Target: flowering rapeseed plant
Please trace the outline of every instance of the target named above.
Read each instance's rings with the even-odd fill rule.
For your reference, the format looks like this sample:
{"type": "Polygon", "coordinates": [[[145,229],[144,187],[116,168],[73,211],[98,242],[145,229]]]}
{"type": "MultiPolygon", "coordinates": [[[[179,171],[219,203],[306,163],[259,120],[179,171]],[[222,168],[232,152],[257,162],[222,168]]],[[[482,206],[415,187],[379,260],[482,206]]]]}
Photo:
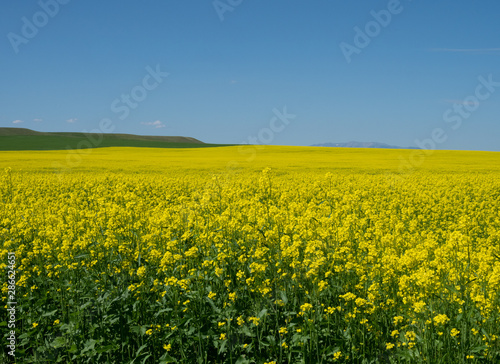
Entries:
{"type": "MultiPolygon", "coordinates": [[[[84,155],[78,168],[54,172],[50,165],[68,152],[2,152],[0,162],[0,180],[0,265],[6,270],[9,251],[16,254],[16,299],[23,316],[16,328],[24,335],[18,342],[20,362],[50,362],[56,357],[63,362],[196,362],[199,357],[209,362],[234,363],[240,359],[258,362],[359,362],[388,356],[392,362],[436,362],[445,357],[452,361],[482,357],[487,362],[500,361],[500,291],[500,159],[496,153],[434,152],[421,167],[402,173],[397,166],[398,156],[412,151],[351,151],[322,148],[268,147],[251,163],[233,147],[177,150],[110,148],[84,155]],[[236,169],[225,168],[232,161],[239,161],[236,169]]],[[[3,306],[7,305],[8,282],[3,281],[3,306]]]]}

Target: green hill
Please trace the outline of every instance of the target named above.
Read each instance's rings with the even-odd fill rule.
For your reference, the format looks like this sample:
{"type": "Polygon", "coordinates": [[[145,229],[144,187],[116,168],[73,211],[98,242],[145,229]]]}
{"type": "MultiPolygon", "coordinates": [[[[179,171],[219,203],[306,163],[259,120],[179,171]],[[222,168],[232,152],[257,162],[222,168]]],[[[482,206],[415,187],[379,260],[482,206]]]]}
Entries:
{"type": "Polygon", "coordinates": [[[0,127],[0,150],[6,151],[11,150],[48,150],[77,149],[103,147],[145,147],[168,148],[194,148],[207,147],[230,146],[227,144],[208,144],[194,138],[177,136],[147,136],[128,134],[102,134],[63,132],[40,132],[24,128],[16,128],[0,127]]]}

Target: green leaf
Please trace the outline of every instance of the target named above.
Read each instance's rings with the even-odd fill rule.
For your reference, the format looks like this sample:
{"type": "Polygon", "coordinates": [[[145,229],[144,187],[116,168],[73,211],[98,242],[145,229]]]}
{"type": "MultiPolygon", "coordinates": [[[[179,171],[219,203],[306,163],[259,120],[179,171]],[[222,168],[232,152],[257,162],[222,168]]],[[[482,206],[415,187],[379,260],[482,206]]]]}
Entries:
{"type": "Polygon", "coordinates": [[[220,313],[220,309],[216,307],[214,303],[213,304],[212,300],[207,297],[205,297],[205,299],[210,305],[214,311],[218,314],[220,313]]]}
{"type": "Polygon", "coordinates": [[[281,300],[286,304],[288,303],[288,299],[285,292],[284,291],[280,291],[281,300]]]}
{"type": "Polygon", "coordinates": [[[472,348],[470,351],[473,353],[480,353],[488,349],[488,347],[486,346],[479,346],[472,348]]]}
{"type": "Polygon", "coordinates": [[[163,364],[174,363],[177,361],[173,358],[167,353],[165,353],[159,360],[159,364],[163,364]]]}
{"type": "Polygon", "coordinates": [[[130,329],[130,331],[136,334],[140,335],[142,330],[141,331],[142,327],[137,325],[133,325],[130,329]]]}
{"type": "Polygon", "coordinates": [[[255,334],[252,333],[249,328],[245,325],[241,327],[241,330],[246,336],[251,337],[255,337],[255,334]]]}
{"type": "Polygon", "coordinates": [[[96,349],[96,352],[99,353],[111,352],[115,349],[115,345],[109,345],[101,347],[100,347],[96,349]]]}
{"type": "Polygon", "coordinates": [[[49,312],[44,313],[42,316],[43,317],[53,316],[53,315],[57,313],[58,310],[57,309],[49,312]]]}
{"type": "Polygon", "coordinates": [[[65,346],[66,342],[64,338],[65,337],[59,336],[51,343],[51,346],[57,349],[58,348],[65,346]]]}
{"type": "Polygon", "coordinates": [[[156,312],[154,316],[157,317],[162,313],[172,311],[174,310],[171,308],[166,308],[161,310],[160,310],[157,312],[156,312]]]}
{"type": "Polygon", "coordinates": [[[147,344],[145,344],[141,346],[136,353],[135,356],[138,357],[141,351],[147,347],[147,344]]]}
{"type": "Polygon", "coordinates": [[[195,331],[196,330],[194,326],[190,326],[189,330],[187,331],[185,335],[189,337],[191,337],[195,331]]]}
{"type": "Polygon", "coordinates": [[[79,307],[79,310],[83,310],[92,304],[91,303],[90,301],[88,302],[87,302],[79,307]]]}
{"type": "Polygon", "coordinates": [[[84,346],[84,349],[82,350],[82,354],[88,351],[95,350],[95,345],[97,342],[97,340],[92,339],[88,339],[90,340],[87,340],[84,346]]]}
{"type": "Polygon", "coordinates": [[[270,335],[269,334],[266,338],[268,343],[270,344],[268,345],[274,346],[276,343],[275,337],[270,335]]]}
{"type": "Polygon", "coordinates": [[[250,360],[244,357],[246,356],[242,355],[238,358],[238,359],[235,364],[250,364],[250,360]]]}
{"type": "Polygon", "coordinates": [[[224,340],[220,346],[219,350],[218,351],[219,354],[226,352],[227,340],[224,340]]]}

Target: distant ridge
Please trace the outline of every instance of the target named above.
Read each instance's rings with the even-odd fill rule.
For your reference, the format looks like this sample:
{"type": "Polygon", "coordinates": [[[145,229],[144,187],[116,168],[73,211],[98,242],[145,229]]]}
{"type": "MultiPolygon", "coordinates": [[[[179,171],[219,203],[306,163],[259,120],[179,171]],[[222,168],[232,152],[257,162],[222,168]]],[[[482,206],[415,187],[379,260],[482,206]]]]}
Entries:
{"type": "Polygon", "coordinates": [[[24,128],[0,127],[0,150],[51,150],[108,147],[147,147],[170,148],[192,148],[205,147],[228,146],[225,144],[208,144],[192,137],[174,136],[148,136],[129,134],[106,134],[67,132],[41,132],[24,128]]]}
{"type": "MultiPolygon", "coordinates": [[[[65,132],[40,132],[25,128],[0,127],[0,136],[12,136],[16,135],[18,136],[22,135],[24,136],[29,135],[36,136],[47,135],[45,136],[55,135],[80,138],[85,138],[89,134],[95,137],[98,134],[93,133],[65,132]]],[[[137,140],[173,142],[180,142],[203,143],[202,141],[190,137],[174,136],[146,136],[130,134],[115,134],[112,133],[108,134],[101,134],[108,139],[115,139],[137,140]]]]}
{"type": "Polygon", "coordinates": [[[374,142],[363,142],[352,141],[345,143],[330,143],[315,144],[311,146],[324,147],[330,147],[353,148],[374,148],[395,149],[420,149],[415,147],[402,147],[389,145],[384,143],[374,142]]]}

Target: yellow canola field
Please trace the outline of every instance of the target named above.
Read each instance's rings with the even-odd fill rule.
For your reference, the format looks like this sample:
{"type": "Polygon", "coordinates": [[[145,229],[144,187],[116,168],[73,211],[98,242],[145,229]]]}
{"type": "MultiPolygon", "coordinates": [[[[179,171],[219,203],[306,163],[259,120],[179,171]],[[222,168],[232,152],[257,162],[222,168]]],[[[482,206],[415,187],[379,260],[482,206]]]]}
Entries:
{"type": "MultiPolygon", "coordinates": [[[[491,362],[500,361],[500,153],[472,152],[242,146],[193,149],[104,148],[79,153],[64,151],[36,152],[0,152],[0,265],[6,272],[9,252],[16,252],[17,347],[20,362],[81,362],[178,362],[259,363],[382,362],[491,362]]],[[[2,301],[7,305],[8,284],[4,280],[2,301]]]]}

